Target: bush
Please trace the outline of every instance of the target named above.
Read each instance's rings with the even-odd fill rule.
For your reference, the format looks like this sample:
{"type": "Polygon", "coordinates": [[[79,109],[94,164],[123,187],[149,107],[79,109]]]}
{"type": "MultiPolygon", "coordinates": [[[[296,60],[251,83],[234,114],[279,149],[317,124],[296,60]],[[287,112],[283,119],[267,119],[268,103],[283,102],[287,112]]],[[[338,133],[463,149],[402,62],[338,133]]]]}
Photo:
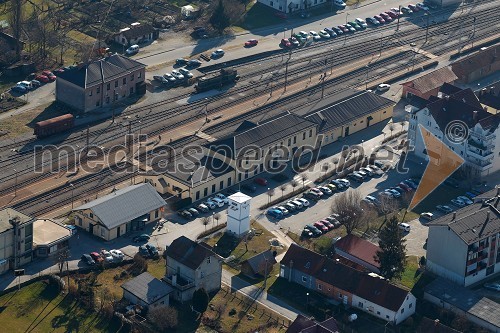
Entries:
{"type": "Polygon", "coordinates": [[[163,306],[150,310],[148,316],[149,320],[162,332],[175,328],[178,324],[178,313],[176,309],[172,307],[165,307],[163,306]]]}
{"type": "Polygon", "coordinates": [[[145,271],[147,271],[148,265],[146,260],[138,253],[134,256],[133,260],[133,264],[130,266],[129,271],[131,275],[135,276],[139,275],[145,271]]]}
{"type": "Polygon", "coordinates": [[[200,239],[209,235],[213,233],[226,227],[227,225],[227,223],[222,223],[212,228],[208,229],[205,231],[204,231],[197,236],[197,239],[200,239]]]}
{"type": "Polygon", "coordinates": [[[193,293],[192,303],[193,307],[194,310],[200,313],[202,313],[207,309],[209,302],[209,296],[205,289],[204,288],[200,288],[193,293]]]}

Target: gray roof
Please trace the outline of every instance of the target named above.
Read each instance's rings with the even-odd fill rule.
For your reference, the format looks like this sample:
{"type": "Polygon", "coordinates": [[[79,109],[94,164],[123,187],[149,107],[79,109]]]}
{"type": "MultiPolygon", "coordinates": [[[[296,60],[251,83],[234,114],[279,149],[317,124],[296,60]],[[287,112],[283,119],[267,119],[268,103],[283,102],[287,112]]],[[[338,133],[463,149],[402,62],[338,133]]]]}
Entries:
{"type": "Polygon", "coordinates": [[[216,256],[211,247],[207,244],[203,242],[198,243],[184,236],[180,236],[172,242],[170,246],[166,249],[167,263],[168,265],[169,258],[174,260],[194,270],[196,270],[207,257],[216,256]]]}
{"type": "Polygon", "coordinates": [[[453,213],[448,214],[438,218],[432,222],[428,224],[430,228],[438,226],[445,226],[450,228],[454,232],[467,244],[472,244],[492,235],[495,235],[500,232],[500,212],[498,212],[500,197],[495,189],[484,194],[472,204],[462,208],[453,213]]]}
{"type": "Polygon", "coordinates": [[[234,158],[240,149],[247,148],[256,147],[260,148],[277,142],[302,131],[306,129],[316,127],[315,123],[302,117],[289,113],[281,114],[274,118],[269,119],[262,123],[252,123],[248,121],[243,122],[238,128],[235,133],[228,137],[214,142],[210,144],[209,148],[222,154],[227,153],[226,157],[234,158]]]}
{"type": "Polygon", "coordinates": [[[157,279],[147,272],[145,272],[127,282],[122,285],[121,287],[135,296],[139,299],[148,304],[152,304],[159,299],[171,293],[174,290],[169,285],[157,279]]]}
{"type": "Polygon", "coordinates": [[[305,118],[320,125],[319,130],[320,133],[345,125],[365,115],[368,115],[388,107],[395,105],[395,102],[371,92],[366,91],[362,91],[347,98],[309,114],[305,118]]]}
{"type": "Polygon", "coordinates": [[[154,27],[148,24],[142,24],[135,26],[131,26],[130,29],[121,32],[116,35],[118,35],[122,34],[124,36],[128,39],[139,37],[149,34],[155,31],[154,27]]]}
{"type": "Polygon", "coordinates": [[[35,220],[33,218],[11,208],[6,208],[1,210],[0,211],[0,233],[2,233],[8,230],[13,228],[12,224],[9,221],[14,218],[19,218],[20,225],[21,224],[35,220]]]}
{"type": "Polygon", "coordinates": [[[265,251],[260,253],[254,256],[249,258],[244,261],[245,262],[250,266],[254,273],[258,274],[259,273],[264,272],[266,268],[265,269],[266,265],[268,270],[273,265],[277,263],[273,254],[271,250],[267,250],[265,251]],[[266,263],[266,259],[267,261],[267,266],[266,263]]]}
{"type": "Polygon", "coordinates": [[[74,209],[76,211],[90,209],[93,213],[107,229],[112,229],[118,226],[149,213],[166,205],[164,200],[149,183],[143,183],[141,184],[129,186],[123,189],[117,190],[112,193],[92,201],[74,209]]]}
{"type": "Polygon", "coordinates": [[[77,69],[65,71],[59,75],[57,79],[65,80],[83,88],[86,88],[112,81],[128,75],[133,71],[145,67],[145,65],[137,61],[118,54],[115,54],[108,57],[92,62],[77,69]]]}
{"type": "Polygon", "coordinates": [[[438,278],[424,288],[424,292],[458,308],[499,328],[500,328],[500,305],[489,298],[483,297],[468,289],[443,278],[438,278]]]}

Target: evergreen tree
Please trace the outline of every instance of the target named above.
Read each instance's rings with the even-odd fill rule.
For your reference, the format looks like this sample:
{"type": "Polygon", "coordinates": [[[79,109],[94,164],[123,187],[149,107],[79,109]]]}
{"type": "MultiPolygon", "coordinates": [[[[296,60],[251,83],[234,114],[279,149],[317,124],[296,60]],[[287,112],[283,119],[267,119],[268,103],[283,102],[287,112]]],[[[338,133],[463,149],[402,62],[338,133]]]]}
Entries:
{"type": "Polygon", "coordinates": [[[222,0],[219,0],[218,4],[211,16],[210,21],[211,25],[220,32],[221,32],[226,28],[230,26],[230,19],[228,15],[226,14],[223,2],[222,0]]]}
{"type": "Polygon", "coordinates": [[[388,279],[401,279],[402,273],[404,272],[406,264],[406,250],[405,241],[402,237],[401,229],[399,229],[397,216],[393,216],[386,224],[379,234],[379,246],[381,250],[377,252],[375,259],[380,265],[380,269],[381,275],[388,279]]]}
{"type": "Polygon", "coordinates": [[[209,302],[209,296],[207,292],[204,288],[200,288],[193,293],[192,304],[195,311],[202,313],[205,311],[208,306],[209,302]]]}

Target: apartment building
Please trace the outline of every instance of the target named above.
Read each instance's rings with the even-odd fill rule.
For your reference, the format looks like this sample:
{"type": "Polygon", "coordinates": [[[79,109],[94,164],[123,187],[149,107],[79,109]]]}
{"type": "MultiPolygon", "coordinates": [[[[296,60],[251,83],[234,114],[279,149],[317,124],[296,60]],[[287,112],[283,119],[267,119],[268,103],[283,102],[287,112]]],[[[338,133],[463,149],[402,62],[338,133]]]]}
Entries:
{"type": "Polygon", "coordinates": [[[408,139],[414,148],[414,155],[425,160],[429,159],[419,127],[422,126],[445,144],[466,161],[462,167],[471,178],[479,178],[495,172],[500,169],[500,138],[499,134],[500,114],[490,113],[488,107],[483,106],[471,89],[461,89],[444,83],[437,97],[432,97],[428,100],[414,98],[411,106],[407,106],[409,121],[408,139]]]}
{"type": "Polygon", "coordinates": [[[427,269],[433,273],[463,286],[470,286],[492,276],[500,271],[500,204],[500,187],[482,195],[472,204],[437,219],[428,224],[429,228],[427,247],[427,269]]]}
{"type": "Polygon", "coordinates": [[[373,273],[362,272],[347,266],[340,262],[301,247],[296,244],[292,244],[280,263],[280,277],[326,296],[334,303],[342,303],[353,308],[366,312],[376,317],[394,324],[399,324],[415,312],[416,299],[409,291],[391,284],[389,281],[373,273]]]}
{"type": "Polygon", "coordinates": [[[32,261],[33,241],[33,224],[35,219],[11,208],[7,208],[0,210],[0,274],[4,273],[10,269],[16,269],[25,264],[32,261]]]}
{"type": "Polygon", "coordinates": [[[139,94],[145,93],[145,65],[137,61],[118,54],[115,54],[108,57],[83,65],[76,69],[63,72],[56,78],[56,100],[69,106],[77,110],[85,112],[105,107],[110,107],[116,102],[122,99],[139,94]]]}

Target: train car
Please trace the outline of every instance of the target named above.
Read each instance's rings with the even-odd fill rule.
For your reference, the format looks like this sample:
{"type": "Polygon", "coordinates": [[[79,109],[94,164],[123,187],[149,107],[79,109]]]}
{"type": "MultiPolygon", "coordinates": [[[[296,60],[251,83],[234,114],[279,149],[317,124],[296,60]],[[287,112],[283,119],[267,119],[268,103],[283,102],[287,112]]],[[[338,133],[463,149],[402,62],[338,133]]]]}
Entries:
{"type": "Polygon", "coordinates": [[[62,132],[66,131],[70,129],[74,126],[74,116],[71,114],[67,114],[42,121],[36,123],[34,127],[34,134],[39,138],[47,137],[53,134],[62,132]]]}
{"type": "Polygon", "coordinates": [[[199,78],[195,87],[196,91],[199,92],[205,91],[217,88],[221,88],[223,85],[237,81],[240,78],[237,74],[237,70],[232,68],[222,68],[219,72],[211,73],[199,78]]]}

